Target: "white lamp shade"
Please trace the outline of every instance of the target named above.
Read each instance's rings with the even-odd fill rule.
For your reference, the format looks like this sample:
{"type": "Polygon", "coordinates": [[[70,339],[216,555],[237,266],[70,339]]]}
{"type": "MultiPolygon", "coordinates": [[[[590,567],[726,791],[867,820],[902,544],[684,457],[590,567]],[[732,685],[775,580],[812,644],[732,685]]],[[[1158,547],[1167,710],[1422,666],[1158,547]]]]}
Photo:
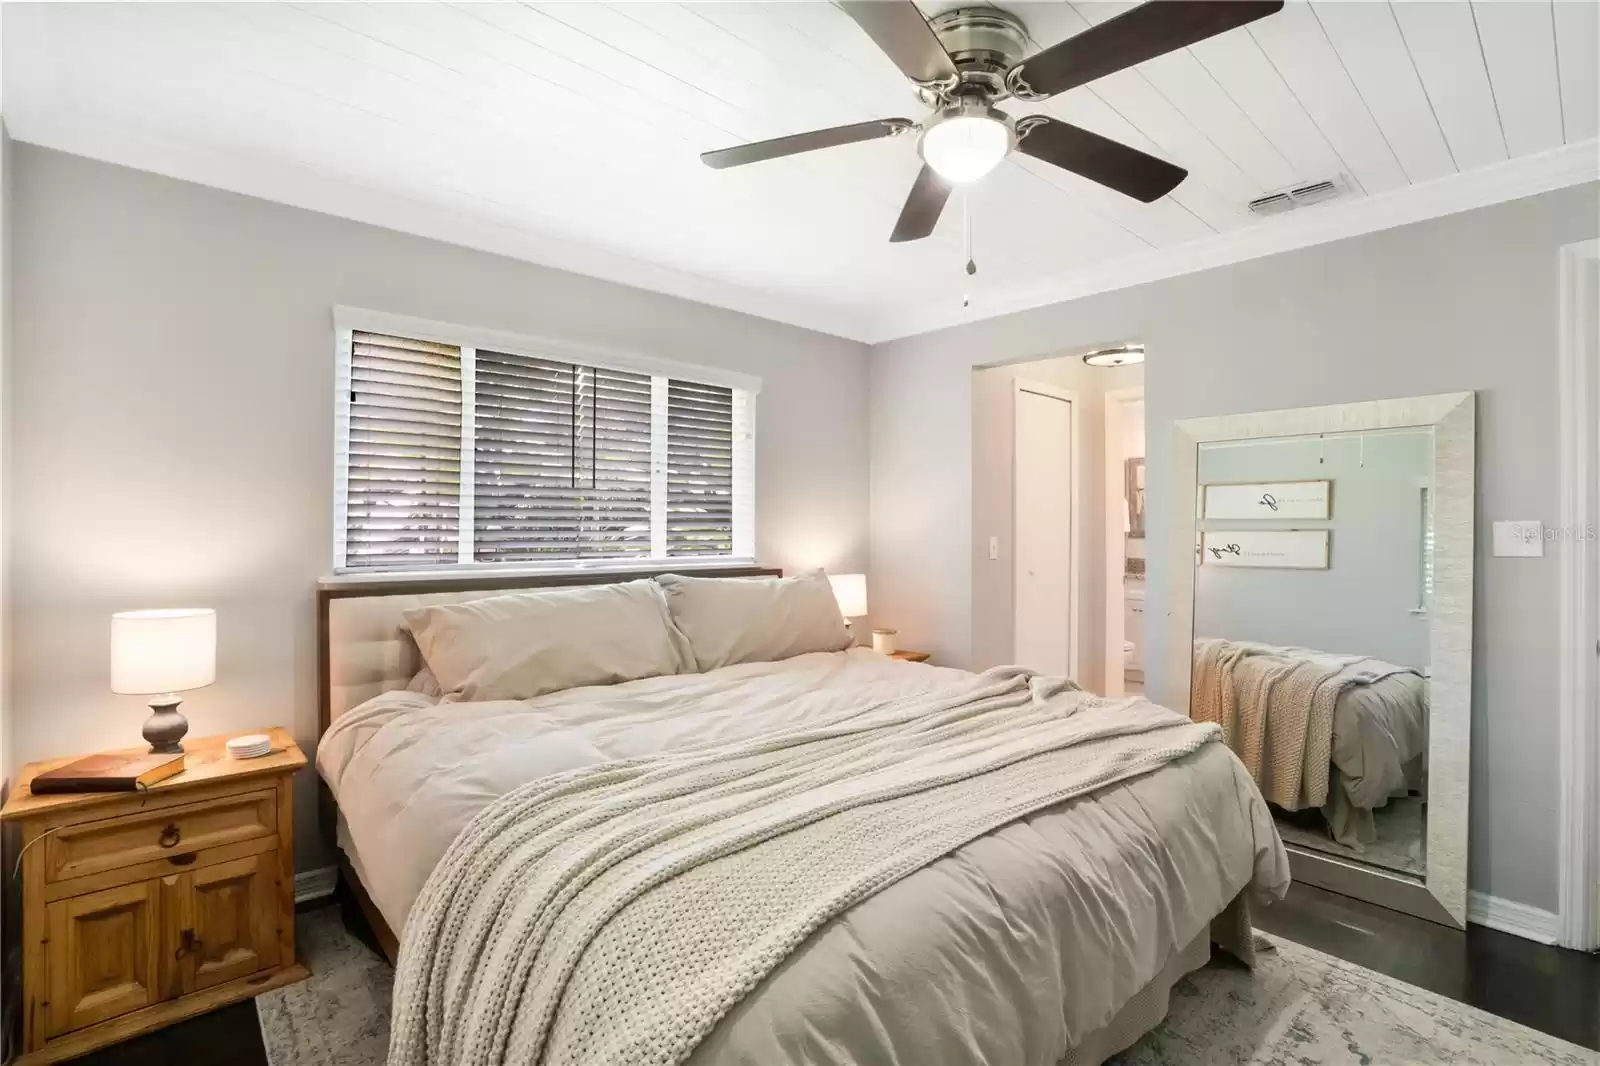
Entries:
{"type": "Polygon", "coordinates": [[[828,576],[842,615],[846,618],[862,617],[868,614],[866,574],[844,574],[828,576]]]}
{"type": "Polygon", "coordinates": [[[117,694],[156,694],[201,688],[215,681],[216,617],[214,610],[193,608],[120,612],[111,617],[111,690],[117,694]]]}

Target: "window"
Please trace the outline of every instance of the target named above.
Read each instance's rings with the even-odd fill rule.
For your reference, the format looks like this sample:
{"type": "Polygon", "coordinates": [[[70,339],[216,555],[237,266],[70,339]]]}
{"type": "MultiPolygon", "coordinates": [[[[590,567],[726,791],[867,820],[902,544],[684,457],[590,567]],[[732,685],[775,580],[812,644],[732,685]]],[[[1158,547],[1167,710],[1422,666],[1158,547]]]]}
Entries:
{"type": "Polygon", "coordinates": [[[625,356],[596,357],[525,339],[360,312],[340,312],[339,405],[336,413],[335,568],[342,572],[411,571],[443,567],[621,566],[673,559],[749,559],[753,554],[753,402],[759,383],[742,375],[625,356]]]}

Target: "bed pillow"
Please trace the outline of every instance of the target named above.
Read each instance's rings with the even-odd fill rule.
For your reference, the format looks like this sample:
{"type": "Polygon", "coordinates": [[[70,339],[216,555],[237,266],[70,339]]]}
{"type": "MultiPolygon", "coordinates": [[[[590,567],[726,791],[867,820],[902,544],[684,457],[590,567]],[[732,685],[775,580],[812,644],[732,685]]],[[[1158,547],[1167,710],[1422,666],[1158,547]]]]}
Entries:
{"type": "Polygon", "coordinates": [[[404,618],[428,667],[436,677],[446,700],[467,701],[526,699],[561,690],[693,671],[693,659],[684,637],[671,625],[662,591],[649,579],[616,584],[512,593],[458,603],[424,606],[404,612],[404,618]]]}
{"type": "Polygon", "coordinates": [[[666,574],[656,579],[664,591],[672,620],[687,639],[699,670],[706,671],[739,663],[779,660],[810,652],[843,650],[853,643],[825,573],[820,571],[787,578],[700,578],[666,574]]]}
{"type": "Polygon", "coordinates": [[[424,666],[411,680],[406,687],[407,692],[425,695],[435,699],[441,698],[444,693],[436,677],[428,667],[424,666]]]}

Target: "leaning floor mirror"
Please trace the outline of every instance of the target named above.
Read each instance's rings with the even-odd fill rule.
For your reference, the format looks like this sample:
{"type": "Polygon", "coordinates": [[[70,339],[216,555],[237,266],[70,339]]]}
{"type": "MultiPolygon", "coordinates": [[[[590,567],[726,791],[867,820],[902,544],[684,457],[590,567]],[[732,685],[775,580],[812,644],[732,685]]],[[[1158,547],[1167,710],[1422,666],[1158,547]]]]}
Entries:
{"type": "Polygon", "coordinates": [[[1175,529],[1168,561],[1172,595],[1164,703],[1187,707],[1195,720],[1216,722],[1270,804],[1297,880],[1457,927],[1465,926],[1470,760],[1475,461],[1475,396],[1459,393],[1189,420],[1176,423],[1173,463],[1175,529]]]}

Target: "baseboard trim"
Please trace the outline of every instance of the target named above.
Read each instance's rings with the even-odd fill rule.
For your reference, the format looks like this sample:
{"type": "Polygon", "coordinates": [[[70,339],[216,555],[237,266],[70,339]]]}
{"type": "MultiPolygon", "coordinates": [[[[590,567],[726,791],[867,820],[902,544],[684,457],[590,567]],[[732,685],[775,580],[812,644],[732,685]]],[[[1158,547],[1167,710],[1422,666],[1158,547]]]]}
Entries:
{"type": "Polygon", "coordinates": [[[294,880],[294,900],[297,904],[334,895],[337,886],[338,872],[336,867],[330,866],[304,871],[296,874],[294,880]]]}
{"type": "Polygon", "coordinates": [[[1558,914],[1472,890],[1468,896],[1468,922],[1551,946],[1556,943],[1559,924],[1558,914]]]}

